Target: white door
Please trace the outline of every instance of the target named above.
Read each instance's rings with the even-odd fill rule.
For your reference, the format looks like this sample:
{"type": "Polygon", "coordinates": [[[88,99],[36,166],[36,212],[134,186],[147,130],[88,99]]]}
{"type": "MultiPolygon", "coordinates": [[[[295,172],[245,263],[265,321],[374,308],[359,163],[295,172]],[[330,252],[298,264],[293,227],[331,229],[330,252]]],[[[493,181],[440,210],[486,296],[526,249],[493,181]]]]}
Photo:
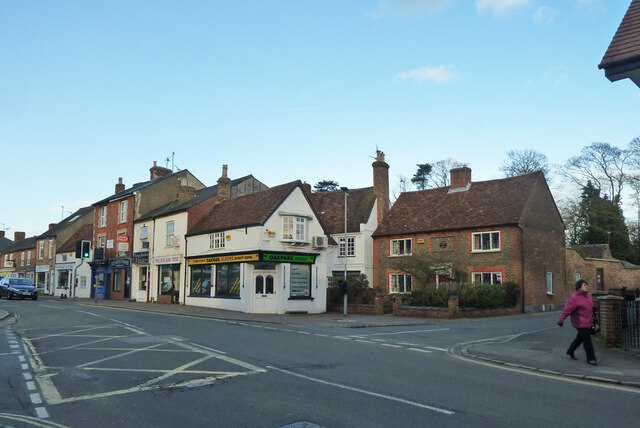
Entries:
{"type": "Polygon", "coordinates": [[[276,290],[274,272],[272,271],[263,272],[259,271],[255,271],[253,277],[254,308],[253,313],[276,313],[276,290]]]}

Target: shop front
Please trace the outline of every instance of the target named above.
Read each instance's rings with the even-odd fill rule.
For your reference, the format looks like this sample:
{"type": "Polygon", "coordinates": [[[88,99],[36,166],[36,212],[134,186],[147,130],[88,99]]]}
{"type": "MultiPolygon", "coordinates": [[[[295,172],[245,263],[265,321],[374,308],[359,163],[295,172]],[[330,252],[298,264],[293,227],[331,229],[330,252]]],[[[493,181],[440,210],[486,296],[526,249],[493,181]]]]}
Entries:
{"type": "Polygon", "coordinates": [[[60,295],[64,294],[69,295],[69,292],[71,289],[73,278],[73,272],[75,267],[75,263],[60,263],[56,265],[56,280],[55,287],[50,294],[55,295],[60,295]]]}
{"type": "Polygon", "coordinates": [[[175,255],[171,256],[154,257],[154,264],[158,270],[157,299],[158,303],[178,303],[181,286],[181,273],[182,255],[175,255]]]}
{"type": "Polygon", "coordinates": [[[127,258],[119,258],[110,261],[109,265],[111,272],[111,286],[109,290],[108,298],[115,300],[130,299],[131,295],[131,260],[127,258]]]}
{"type": "Polygon", "coordinates": [[[50,280],[49,276],[51,269],[49,265],[36,265],[36,269],[35,284],[37,288],[46,294],[53,294],[50,288],[50,280]]]}
{"type": "Polygon", "coordinates": [[[326,308],[326,286],[320,286],[324,279],[316,263],[317,254],[286,252],[255,251],[246,253],[226,254],[208,257],[195,257],[188,259],[188,284],[185,284],[186,304],[211,307],[253,313],[277,313],[298,312],[317,313],[324,312],[326,308]]]}

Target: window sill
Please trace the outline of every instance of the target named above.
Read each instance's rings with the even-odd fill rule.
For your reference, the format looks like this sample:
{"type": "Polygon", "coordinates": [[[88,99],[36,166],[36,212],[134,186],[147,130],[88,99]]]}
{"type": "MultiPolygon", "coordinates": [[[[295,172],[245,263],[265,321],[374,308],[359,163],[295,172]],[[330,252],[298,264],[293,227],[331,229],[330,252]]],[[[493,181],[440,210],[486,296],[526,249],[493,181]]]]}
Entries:
{"type": "Polygon", "coordinates": [[[307,300],[314,301],[314,298],[310,296],[292,296],[287,299],[289,300],[307,300]]]}
{"type": "Polygon", "coordinates": [[[497,253],[503,251],[500,249],[493,249],[489,250],[472,250],[471,252],[472,254],[477,253],[497,253]]]}
{"type": "Polygon", "coordinates": [[[555,293],[551,293],[547,292],[546,294],[549,296],[555,296],[555,293]]]}
{"type": "Polygon", "coordinates": [[[211,296],[212,298],[221,299],[237,300],[241,300],[242,299],[238,296],[211,296]]]}
{"type": "Polygon", "coordinates": [[[389,257],[404,257],[413,255],[413,253],[408,253],[410,254],[389,254],[389,257]]]}

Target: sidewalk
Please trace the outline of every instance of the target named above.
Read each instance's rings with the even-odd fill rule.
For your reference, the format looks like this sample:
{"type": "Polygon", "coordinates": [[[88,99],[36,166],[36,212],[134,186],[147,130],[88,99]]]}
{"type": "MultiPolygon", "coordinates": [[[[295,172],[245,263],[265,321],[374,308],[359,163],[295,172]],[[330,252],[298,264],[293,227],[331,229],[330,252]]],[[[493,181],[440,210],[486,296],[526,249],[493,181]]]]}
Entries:
{"type": "MultiPolygon", "coordinates": [[[[449,352],[463,357],[498,365],[528,370],[547,375],[560,376],[632,387],[640,389],[640,352],[630,352],[602,346],[598,338],[593,339],[599,366],[586,365],[586,358],[582,347],[576,351],[577,360],[571,360],[565,353],[568,346],[575,336],[575,330],[567,324],[562,328],[555,326],[536,331],[489,340],[484,340],[453,346],[449,352]]],[[[216,309],[190,306],[110,300],[70,299],[69,302],[90,306],[110,307],[117,309],[142,311],[212,319],[313,327],[358,328],[392,326],[437,325],[444,321],[437,319],[405,317],[395,317],[391,315],[372,315],[350,314],[345,317],[340,313],[333,313],[294,315],[252,314],[216,309]]],[[[4,312],[0,310],[0,321],[4,312]]]]}

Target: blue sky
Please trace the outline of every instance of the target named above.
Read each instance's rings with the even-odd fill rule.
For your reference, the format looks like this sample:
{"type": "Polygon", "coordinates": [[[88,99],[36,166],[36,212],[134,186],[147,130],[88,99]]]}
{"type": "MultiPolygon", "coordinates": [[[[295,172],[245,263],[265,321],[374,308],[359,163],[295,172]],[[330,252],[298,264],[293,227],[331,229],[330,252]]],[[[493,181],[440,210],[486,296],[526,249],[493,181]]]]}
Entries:
{"type": "Polygon", "coordinates": [[[5,0],[0,3],[0,143],[3,183],[0,225],[11,239],[15,230],[38,235],[67,213],[111,195],[119,176],[127,186],[147,179],[154,159],[162,167],[173,152],[176,167],[189,170],[207,185],[214,185],[226,163],[231,178],[252,174],[269,187],[298,179],[314,184],[326,178],[352,188],[372,185],[371,165],[376,148],[386,152],[392,190],[400,174],[411,178],[418,164],[452,158],[469,164],[474,182],[496,178],[508,150],[534,149],[546,155],[552,163],[562,164],[592,142],[600,141],[623,147],[640,134],[640,90],[627,79],[612,84],[597,67],[627,8],[630,0],[385,0],[171,1],[5,0]]]}

